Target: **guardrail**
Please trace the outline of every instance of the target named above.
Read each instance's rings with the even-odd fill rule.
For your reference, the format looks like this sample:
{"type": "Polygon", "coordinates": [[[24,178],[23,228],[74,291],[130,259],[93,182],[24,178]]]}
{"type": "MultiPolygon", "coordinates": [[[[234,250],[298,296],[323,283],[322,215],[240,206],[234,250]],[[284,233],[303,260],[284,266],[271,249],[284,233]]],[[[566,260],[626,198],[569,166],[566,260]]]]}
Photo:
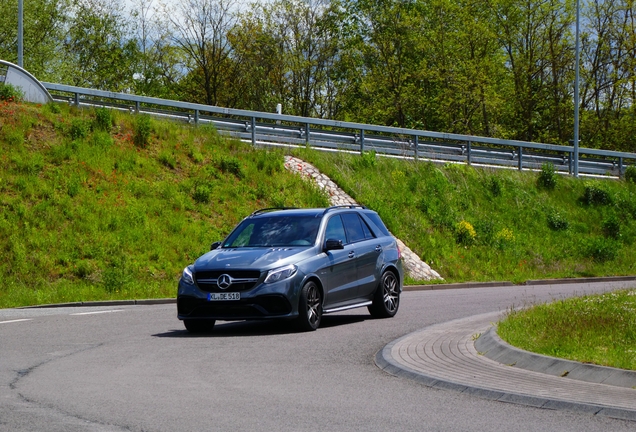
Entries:
{"type": "MultiPolygon", "coordinates": [[[[357,152],[372,151],[382,155],[445,163],[463,163],[501,168],[505,167],[517,169],[540,169],[543,164],[552,163],[557,171],[572,174],[574,147],[539,143],[399,128],[235,109],[82,88],[43,82],[44,86],[56,101],[63,101],[79,106],[83,105],[104,106],[139,113],[147,113],[196,124],[202,123],[212,124],[218,131],[257,145],[288,146],[307,146],[321,150],[357,152]]],[[[636,153],[630,153],[583,148],[579,148],[579,175],[613,176],[622,177],[627,166],[636,164],[636,153]]]]}

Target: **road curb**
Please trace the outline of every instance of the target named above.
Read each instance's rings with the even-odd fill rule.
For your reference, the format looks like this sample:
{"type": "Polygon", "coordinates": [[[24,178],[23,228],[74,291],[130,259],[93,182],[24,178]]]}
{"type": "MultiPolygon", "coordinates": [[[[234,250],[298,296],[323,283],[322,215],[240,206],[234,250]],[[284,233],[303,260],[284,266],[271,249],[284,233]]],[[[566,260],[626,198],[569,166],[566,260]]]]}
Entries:
{"type": "Polygon", "coordinates": [[[167,299],[153,299],[131,300],[122,300],[100,301],[76,302],[70,303],[50,304],[19,307],[15,309],[27,309],[50,308],[75,307],[85,307],[108,306],[120,306],[143,305],[155,305],[176,303],[176,299],[172,298],[167,299]]]}

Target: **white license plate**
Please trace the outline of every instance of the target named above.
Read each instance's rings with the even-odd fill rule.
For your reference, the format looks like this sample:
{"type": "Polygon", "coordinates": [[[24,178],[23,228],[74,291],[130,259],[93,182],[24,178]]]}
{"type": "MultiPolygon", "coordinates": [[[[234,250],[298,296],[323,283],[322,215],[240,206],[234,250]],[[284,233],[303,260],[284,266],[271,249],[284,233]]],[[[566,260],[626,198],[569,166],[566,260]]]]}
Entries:
{"type": "Polygon", "coordinates": [[[209,293],[208,296],[208,301],[225,301],[240,300],[240,292],[227,292],[225,293],[209,293]]]}

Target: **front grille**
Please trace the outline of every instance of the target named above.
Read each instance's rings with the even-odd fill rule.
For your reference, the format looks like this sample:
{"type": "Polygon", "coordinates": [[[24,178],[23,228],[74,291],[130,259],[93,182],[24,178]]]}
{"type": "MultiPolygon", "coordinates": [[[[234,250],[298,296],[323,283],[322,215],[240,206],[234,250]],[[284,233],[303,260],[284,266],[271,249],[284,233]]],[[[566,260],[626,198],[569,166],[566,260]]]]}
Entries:
{"type": "Polygon", "coordinates": [[[212,271],[204,271],[196,272],[195,277],[196,284],[201,290],[206,292],[245,291],[252,289],[258,282],[261,276],[260,271],[254,270],[232,270],[230,271],[218,270],[212,271]],[[230,285],[222,288],[219,285],[219,278],[225,279],[225,283],[230,282],[230,285]],[[227,275],[229,279],[225,277],[227,275]]]}

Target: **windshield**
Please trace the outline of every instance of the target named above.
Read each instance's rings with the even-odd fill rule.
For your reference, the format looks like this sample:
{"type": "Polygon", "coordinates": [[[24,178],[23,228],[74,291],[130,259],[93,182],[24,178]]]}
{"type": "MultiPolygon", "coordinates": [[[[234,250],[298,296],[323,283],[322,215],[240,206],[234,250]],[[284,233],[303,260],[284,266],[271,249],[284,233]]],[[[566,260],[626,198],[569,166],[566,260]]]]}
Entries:
{"type": "Polygon", "coordinates": [[[315,242],[321,218],[313,216],[271,216],[246,219],[233,231],[223,245],[224,248],[250,247],[271,247],[294,246],[306,246],[313,245],[315,242]]]}

